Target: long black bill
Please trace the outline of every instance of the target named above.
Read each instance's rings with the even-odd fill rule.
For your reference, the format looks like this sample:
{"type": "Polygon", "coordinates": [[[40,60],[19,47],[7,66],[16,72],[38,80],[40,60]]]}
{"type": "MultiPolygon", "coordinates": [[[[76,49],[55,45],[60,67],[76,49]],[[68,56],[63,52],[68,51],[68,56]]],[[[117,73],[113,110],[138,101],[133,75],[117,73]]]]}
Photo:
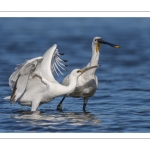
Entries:
{"type": "Polygon", "coordinates": [[[101,39],[100,38],[99,43],[101,43],[106,44],[111,46],[115,48],[120,48],[120,46],[118,45],[113,44],[105,41],[101,39]]]}

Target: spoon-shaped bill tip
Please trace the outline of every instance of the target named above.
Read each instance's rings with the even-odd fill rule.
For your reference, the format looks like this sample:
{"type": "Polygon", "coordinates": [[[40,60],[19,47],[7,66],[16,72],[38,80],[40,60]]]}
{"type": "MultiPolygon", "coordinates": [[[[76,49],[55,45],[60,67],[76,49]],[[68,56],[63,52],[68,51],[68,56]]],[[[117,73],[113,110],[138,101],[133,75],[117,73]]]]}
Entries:
{"type": "Polygon", "coordinates": [[[120,48],[120,46],[118,45],[107,42],[101,39],[100,41],[99,39],[99,43],[101,43],[109,45],[115,48],[120,48]]]}
{"type": "Polygon", "coordinates": [[[114,48],[118,48],[117,49],[121,47],[119,45],[115,45],[114,48]]]}

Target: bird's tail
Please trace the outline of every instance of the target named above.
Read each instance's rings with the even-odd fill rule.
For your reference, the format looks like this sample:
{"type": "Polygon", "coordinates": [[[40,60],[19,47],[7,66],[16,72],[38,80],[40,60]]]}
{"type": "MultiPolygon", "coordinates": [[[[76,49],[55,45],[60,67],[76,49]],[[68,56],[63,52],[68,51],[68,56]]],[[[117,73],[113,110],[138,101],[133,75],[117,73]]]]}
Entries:
{"type": "Polygon", "coordinates": [[[11,96],[7,96],[2,99],[6,100],[10,100],[11,96]]]}

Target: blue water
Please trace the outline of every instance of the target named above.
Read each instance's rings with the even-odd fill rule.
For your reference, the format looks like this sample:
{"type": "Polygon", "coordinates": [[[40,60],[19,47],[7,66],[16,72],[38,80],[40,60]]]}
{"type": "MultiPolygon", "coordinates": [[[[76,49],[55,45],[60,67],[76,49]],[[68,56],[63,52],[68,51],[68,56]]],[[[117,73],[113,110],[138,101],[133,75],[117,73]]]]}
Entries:
{"type": "Polygon", "coordinates": [[[86,132],[101,133],[110,133],[114,132],[117,133],[150,132],[150,56],[150,18],[0,18],[0,86],[0,132],[13,132],[11,133],[25,132],[29,133],[34,132],[58,132],[65,133],[69,132],[76,133],[86,132]],[[9,101],[3,100],[3,97],[12,94],[8,83],[8,79],[16,66],[28,59],[39,56],[42,56],[47,49],[56,43],[58,46],[59,52],[65,53],[63,59],[68,59],[68,71],[56,78],[60,82],[72,69],[84,67],[90,60],[91,54],[91,45],[92,39],[96,36],[100,36],[105,40],[112,43],[121,45],[121,49],[115,49],[107,45],[102,45],[100,49],[100,57],[99,64],[101,64],[96,73],[99,81],[99,86],[94,96],[89,99],[86,110],[86,113],[82,111],[83,100],[80,98],[76,99],[68,96],[63,103],[63,111],[61,112],[56,110],[57,105],[62,97],[58,97],[51,102],[40,106],[35,114],[29,114],[30,108],[21,106],[17,103],[10,105],[9,101]]]}

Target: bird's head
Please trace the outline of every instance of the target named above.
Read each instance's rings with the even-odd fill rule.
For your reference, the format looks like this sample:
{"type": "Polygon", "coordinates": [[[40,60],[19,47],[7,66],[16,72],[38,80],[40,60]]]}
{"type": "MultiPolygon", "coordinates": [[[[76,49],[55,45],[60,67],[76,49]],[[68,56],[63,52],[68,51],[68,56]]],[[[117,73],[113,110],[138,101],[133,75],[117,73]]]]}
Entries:
{"type": "Polygon", "coordinates": [[[96,37],[93,39],[92,46],[94,46],[97,53],[101,44],[106,44],[111,46],[115,48],[121,48],[119,47],[121,46],[117,45],[104,41],[104,39],[103,41],[101,37],[96,37]]]}
{"type": "Polygon", "coordinates": [[[99,67],[99,65],[94,65],[96,66],[87,67],[80,69],[74,69],[71,73],[72,76],[77,77],[78,77],[85,72],[91,69],[99,67]]]}

